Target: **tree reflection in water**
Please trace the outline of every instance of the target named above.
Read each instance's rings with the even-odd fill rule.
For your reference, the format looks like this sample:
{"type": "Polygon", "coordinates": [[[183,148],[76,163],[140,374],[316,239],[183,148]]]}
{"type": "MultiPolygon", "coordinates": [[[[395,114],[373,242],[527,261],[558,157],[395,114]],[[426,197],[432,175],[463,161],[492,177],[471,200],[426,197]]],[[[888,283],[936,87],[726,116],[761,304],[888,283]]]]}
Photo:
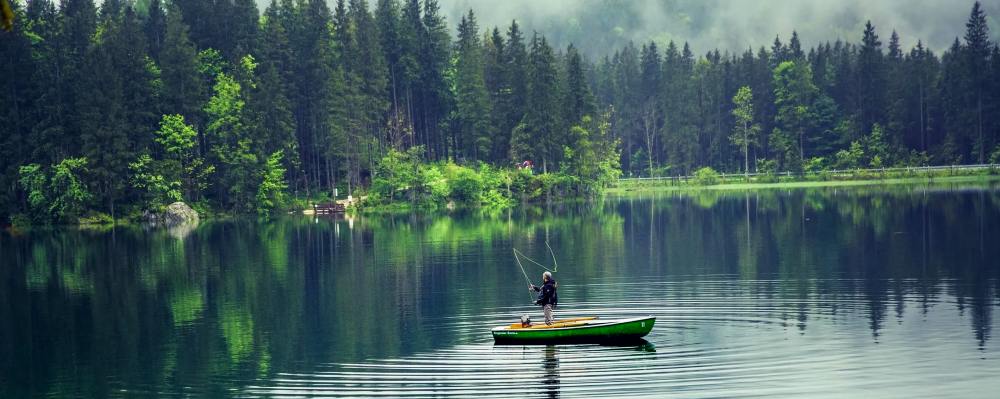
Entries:
{"type": "MultiPolygon", "coordinates": [[[[108,230],[35,229],[19,235],[0,232],[0,345],[0,397],[55,396],[113,396],[115,388],[184,394],[194,387],[203,394],[225,393],[284,372],[311,373],[331,363],[397,357],[490,339],[476,325],[486,315],[500,319],[524,304],[523,278],[509,257],[512,246],[539,260],[547,258],[546,240],[557,251],[565,284],[560,293],[565,309],[649,300],[648,306],[704,312],[699,303],[730,311],[733,296],[760,321],[778,319],[801,334],[821,334],[857,323],[868,341],[902,339],[887,317],[911,321],[932,315],[955,318],[953,325],[929,324],[924,327],[966,339],[969,347],[987,351],[1000,296],[1000,195],[995,188],[956,190],[899,187],[895,188],[771,191],[637,196],[482,214],[476,211],[328,219],[285,218],[266,223],[242,220],[210,220],[179,230],[120,227],[108,230]]],[[[559,373],[559,348],[546,348],[543,361],[543,390],[554,395],[567,388],[568,372],[559,373]]]]}

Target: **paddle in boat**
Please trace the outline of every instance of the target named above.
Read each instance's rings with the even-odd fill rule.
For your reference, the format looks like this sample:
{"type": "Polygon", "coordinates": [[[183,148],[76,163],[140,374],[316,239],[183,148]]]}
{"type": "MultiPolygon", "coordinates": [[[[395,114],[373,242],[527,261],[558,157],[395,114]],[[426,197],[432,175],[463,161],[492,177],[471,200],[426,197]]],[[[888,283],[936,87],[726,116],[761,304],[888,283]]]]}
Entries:
{"type": "Polygon", "coordinates": [[[533,324],[527,323],[515,323],[491,329],[496,344],[549,344],[572,343],[619,343],[636,342],[651,331],[655,322],[655,316],[644,317],[613,320],[600,320],[596,317],[584,317],[558,320],[549,325],[542,323],[533,324]]]}

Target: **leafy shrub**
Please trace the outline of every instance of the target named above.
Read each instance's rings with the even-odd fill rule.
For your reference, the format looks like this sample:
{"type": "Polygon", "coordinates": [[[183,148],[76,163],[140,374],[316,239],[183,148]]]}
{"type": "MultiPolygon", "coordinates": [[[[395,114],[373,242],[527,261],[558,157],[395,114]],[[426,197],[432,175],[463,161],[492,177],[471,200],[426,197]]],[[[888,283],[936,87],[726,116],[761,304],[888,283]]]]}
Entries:
{"type": "Polygon", "coordinates": [[[86,158],[68,158],[50,167],[51,176],[47,175],[40,165],[34,164],[22,166],[19,170],[19,181],[22,187],[28,194],[29,209],[33,220],[44,223],[55,221],[75,221],[76,217],[81,214],[91,200],[92,196],[83,182],[82,176],[88,172],[86,158]]]}
{"type": "Polygon", "coordinates": [[[719,183],[720,177],[719,173],[710,167],[704,167],[697,170],[694,175],[694,180],[696,184],[703,185],[714,185],[719,183]]]}
{"type": "Polygon", "coordinates": [[[79,218],[77,222],[81,225],[110,225],[115,223],[115,220],[109,215],[105,213],[101,212],[91,212],[84,216],[79,218]]]}
{"type": "Polygon", "coordinates": [[[284,205],[285,199],[285,192],[287,185],[284,180],[285,169],[282,165],[283,151],[279,150],[268,157],[264,169],[261,183],[259,186],[255,197],[256,201],[255,206],[259,215],[263,217],[269,216],[272,211],[280,208],[284,205]]]}
{"type": "Polygon", "coordinates": [[[483,190],[483,183],[480,175],[471,169],[455,165],[450,171],[449,179],[451,183],[451,198],[457,202],[469,204],[479,204],[483,190]]]}

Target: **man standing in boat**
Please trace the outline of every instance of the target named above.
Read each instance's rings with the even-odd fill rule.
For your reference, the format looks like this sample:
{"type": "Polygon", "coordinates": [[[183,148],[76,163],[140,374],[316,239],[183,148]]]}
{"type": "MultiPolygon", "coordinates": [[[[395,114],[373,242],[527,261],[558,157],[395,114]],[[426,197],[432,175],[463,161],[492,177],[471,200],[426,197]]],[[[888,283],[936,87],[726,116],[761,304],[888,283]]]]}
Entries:
{"type": "Polygon", "coordinates": [[[558,301],[557,290],[557,284],[550,272],[547,271],[542,274],[543,286],[539,287],[529,283],[529,290],[539,292],[538,297],[535,303],[543,307],[543,312],[546,325],[551,325],[553,318],[552,310],[554,306],[556,306],[558,301]]]}

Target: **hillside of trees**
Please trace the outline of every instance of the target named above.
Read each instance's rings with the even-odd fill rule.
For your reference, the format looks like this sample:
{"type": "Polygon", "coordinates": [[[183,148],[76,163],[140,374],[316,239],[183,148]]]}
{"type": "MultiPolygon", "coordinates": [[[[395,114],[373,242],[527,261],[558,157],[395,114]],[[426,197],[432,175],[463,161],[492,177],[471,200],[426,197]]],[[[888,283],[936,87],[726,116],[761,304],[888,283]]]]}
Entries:
{"type": "Polygon", "coordinates": [[[964,35],[940,56],[921,45],[903,50],[896,31],[886,36],[869,23],[857,42],[832,42],[804,50],[796,35],[737,55],[713,50],[697,55],[686,43],[638,43],[607,51],[607,55],[591,61],[573,47],[552,48],[542,32],[523,32],[515,21],[506,27],[480,27],[472,10],[452,26],[443,18],[436,0],[339,0],[331,10],[324,0],[275,0],[261,13],[253,0],[104,0],[99,8],[93,0],[32,0],[17,5],[14,31],[0,33],[0,214],[31,213],[35,219],[62,218],[95,210],[114,216],[182,199],[238,213],[277,207],[288,193],[299,198],[330,194],[336,186],[349,193],[370,183],[379,161],[393,150],[419,154],[424,160],[504,166],[531,159],[539,172],[564,170],[579,143],[591,142],[580,133],[599,130],[580,126],[605,121],[609,146],[619,142],[621,167],[626,175],[683,175],[705,165],[724,171],[800,171],[836,167],[981,163],[1000,159],[1000,47],[990,41],[985,15],[978,2],[973,5],[964,35]]]}

